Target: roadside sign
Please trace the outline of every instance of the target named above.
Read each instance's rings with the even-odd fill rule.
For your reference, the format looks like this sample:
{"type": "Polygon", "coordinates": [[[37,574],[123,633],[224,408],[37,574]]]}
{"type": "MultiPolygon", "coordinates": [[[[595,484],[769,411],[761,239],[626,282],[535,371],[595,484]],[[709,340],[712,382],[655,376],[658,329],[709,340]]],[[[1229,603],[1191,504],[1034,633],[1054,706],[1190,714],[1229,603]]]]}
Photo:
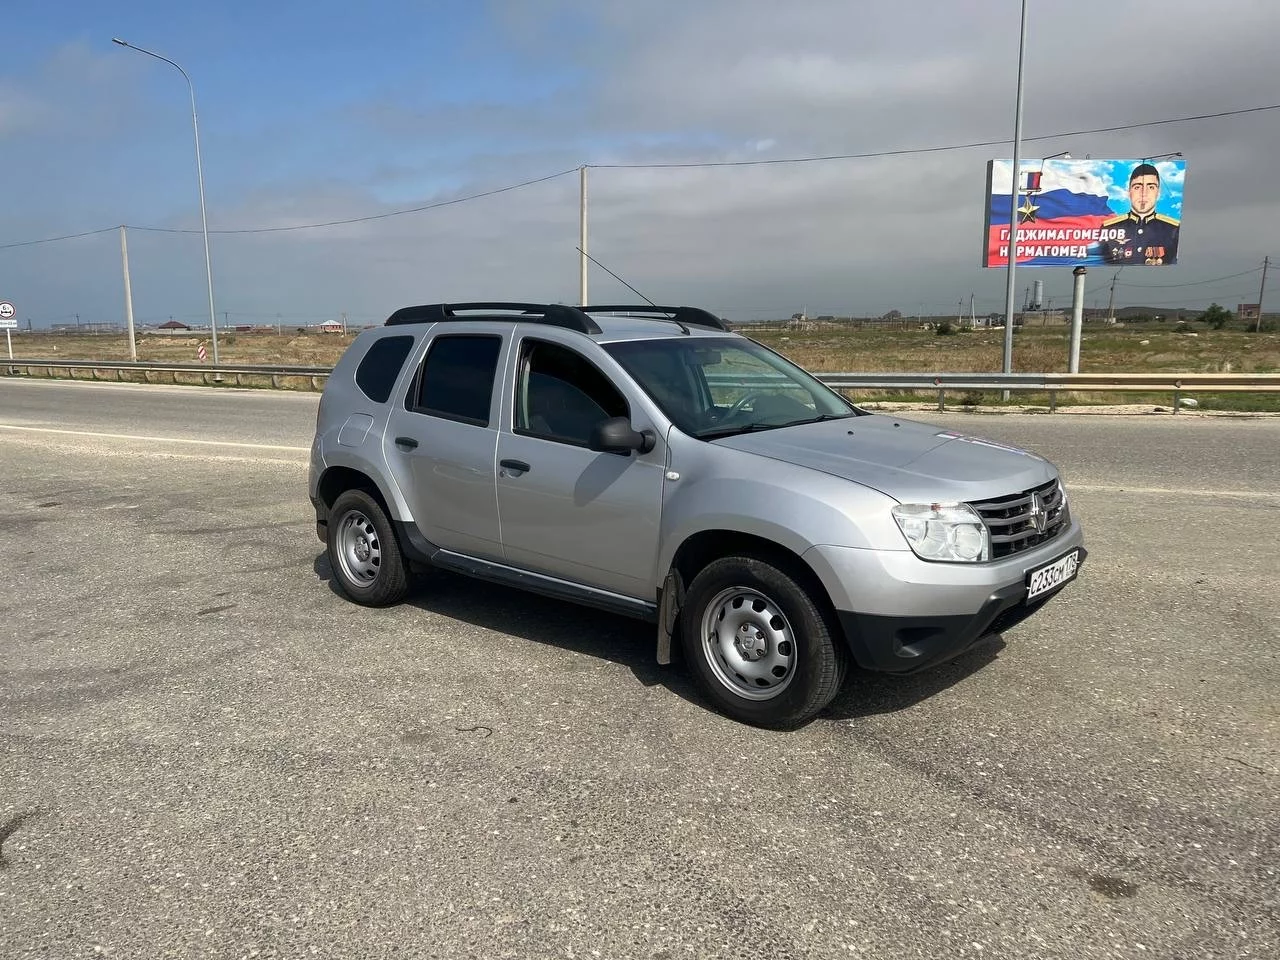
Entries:
{"type": "Polygon", "coordinates": [[[0,301],[0,328],[13,329],[17,329],[16,309],[12,303],[7,301],[0,301]]]}

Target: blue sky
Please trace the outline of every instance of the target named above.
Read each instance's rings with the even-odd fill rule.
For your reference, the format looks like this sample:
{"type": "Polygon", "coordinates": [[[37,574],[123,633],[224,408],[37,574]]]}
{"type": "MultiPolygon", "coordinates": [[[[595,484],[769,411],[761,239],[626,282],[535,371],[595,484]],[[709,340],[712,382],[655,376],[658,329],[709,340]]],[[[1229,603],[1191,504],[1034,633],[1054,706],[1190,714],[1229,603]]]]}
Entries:
{"type": "MultiPolygon", "coordinates": [[[[199,228],[188,92],[177,70],[110,42],[115,35],[179,61],[196,84],[211,230],[278,227],[377,215],[479,193],[589,164],[770,160],[962,142],[1011,135],[1018,0],[972,6],[934,0],[912,5],[819,0],[785,6],[769,0],[466,0],[189,5],[152,2],[40,4],[18,0],[6,9],[6,53],[0,68],[0,294],[41,325],[70,316],[116,321],[123,311],[117,235],[3,249],[4,245],[117,225],[199,228]]],[[[1003,308],[1003,274],[974,268],[987,158],[1009,155],[1006,147],[869,160],[737,167],[590,170],[591,252],[650,296],[705,305],[733,318],[944,309],[974,291],[983,310],[1003,308]]],[[[342,313],[374,323],[402,303],[465,298],[576,299],[579,179],[574,171],[548,182],[427,212],[331,228],[211,237],[217,309],[246,319],[280,314],[313,322],[342,313]]],[[[1072,6],[1033,4],[1026,90],[1027,134],[1149,121],[1276,102],[1270,41],[1280,27],[1280,9],[1267,0],[1240,0],[1213,8],[1193,0],[1168,0],[1140,39],[1165,54],[1146,63],[1142,91],[1117,96],[1109,71],[1081,66],[1112,63],[1132,49],[1125,32],[1082,29],[1144,4],[1081,0],[1072,6]],[[1189,81],[1187,63],[1213,63],[1189,81]]],[[[1113,158],[1184,152],[1195,183],[1173,283],[1237,273],[1280,251],[1280,195],[1255,173],[1280,149],[1279,112],[1038,142],[1034,150],[1113,158]]],[[[130,231],[135,308],[142,321],[207,313],[200,236],[130,231]]],[[[1207,300],[1249,299],[1239,280],[1190,288],[1207,300]]],[[[630,294],[593,266],[592,297],[630,294]]],[[[1069,270],[1036,275],[1068,290],[1069,270]]]]}

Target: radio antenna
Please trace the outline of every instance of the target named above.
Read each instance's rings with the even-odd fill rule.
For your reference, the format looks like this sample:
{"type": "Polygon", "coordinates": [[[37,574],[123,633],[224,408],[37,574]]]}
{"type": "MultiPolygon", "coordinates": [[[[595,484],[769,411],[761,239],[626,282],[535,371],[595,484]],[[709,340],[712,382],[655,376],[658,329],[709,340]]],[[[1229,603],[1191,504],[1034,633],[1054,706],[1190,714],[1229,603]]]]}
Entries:
{"type": "Polygon", "coordinates": [[[594,257],[588,253],[579,246],[576,249],[598,266],[605,270],[611,276],[623,284],[631,291],[645,300],[652,306],[657,306],[657,304],[611,270],[594,257]]]}

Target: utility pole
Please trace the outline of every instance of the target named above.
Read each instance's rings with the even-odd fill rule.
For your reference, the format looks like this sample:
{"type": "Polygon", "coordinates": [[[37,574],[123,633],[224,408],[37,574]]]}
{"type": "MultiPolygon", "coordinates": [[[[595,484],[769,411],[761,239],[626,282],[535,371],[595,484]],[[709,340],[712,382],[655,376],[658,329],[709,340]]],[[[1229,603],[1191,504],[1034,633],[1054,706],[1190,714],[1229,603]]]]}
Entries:
{"type": "Polygon", "coordinates": [[[1265,284],[1268,265],[1269,267],[1269,256],[1264,257],[1263,269],[1260,288],[1258,306],[1258,314],[1255,326],[1255,332],[1260,332],[1263,309],[1263,298],[1265,291],[1265,284]]]}
{"type": "Polygon", "coordinates": [[[133,304],[131,290],[131,283],[125,225],[120,225],[120,234],[126,316],[127,333],[129,341],[130,360],[136,362],[137,358],[133,304]]]}
{"type": "Polygon", "coordinates": [[[580,306],[588,306],[588,254],[587,183],[587,167],[584,163],[580,170],[580,306]]]}
{"type": "Polygon", "coordinates": [[[1107,313],[1109,323],[1115,324],[1114,305],[1114,296],[1116,283],[1119,273],[1118,269],[1113,277],[1110,287],[1110,294],[1107,313]]]}
{"type": "Polygon", "coordinates": [[[976,318],[974,310],[975,302],[975,294],[971,292],[970,299],[970,323],[971,327],[976,327],[976,318]]]}

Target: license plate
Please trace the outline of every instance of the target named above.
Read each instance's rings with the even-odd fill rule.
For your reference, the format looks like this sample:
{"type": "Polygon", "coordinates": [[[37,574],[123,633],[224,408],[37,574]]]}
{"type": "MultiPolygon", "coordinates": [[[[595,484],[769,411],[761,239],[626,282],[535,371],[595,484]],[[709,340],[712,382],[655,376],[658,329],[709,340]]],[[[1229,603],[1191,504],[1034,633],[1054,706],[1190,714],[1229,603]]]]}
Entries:
{"type": "Polygon", "coordinates": [[[1030,572],[1027,579],[1028,589],[1027,599],[1030,600],[1044,593],[1063,585],[1076,577],[1079,566],[1079,550],[1074,550],[1053,562],[1030,572]]]}

